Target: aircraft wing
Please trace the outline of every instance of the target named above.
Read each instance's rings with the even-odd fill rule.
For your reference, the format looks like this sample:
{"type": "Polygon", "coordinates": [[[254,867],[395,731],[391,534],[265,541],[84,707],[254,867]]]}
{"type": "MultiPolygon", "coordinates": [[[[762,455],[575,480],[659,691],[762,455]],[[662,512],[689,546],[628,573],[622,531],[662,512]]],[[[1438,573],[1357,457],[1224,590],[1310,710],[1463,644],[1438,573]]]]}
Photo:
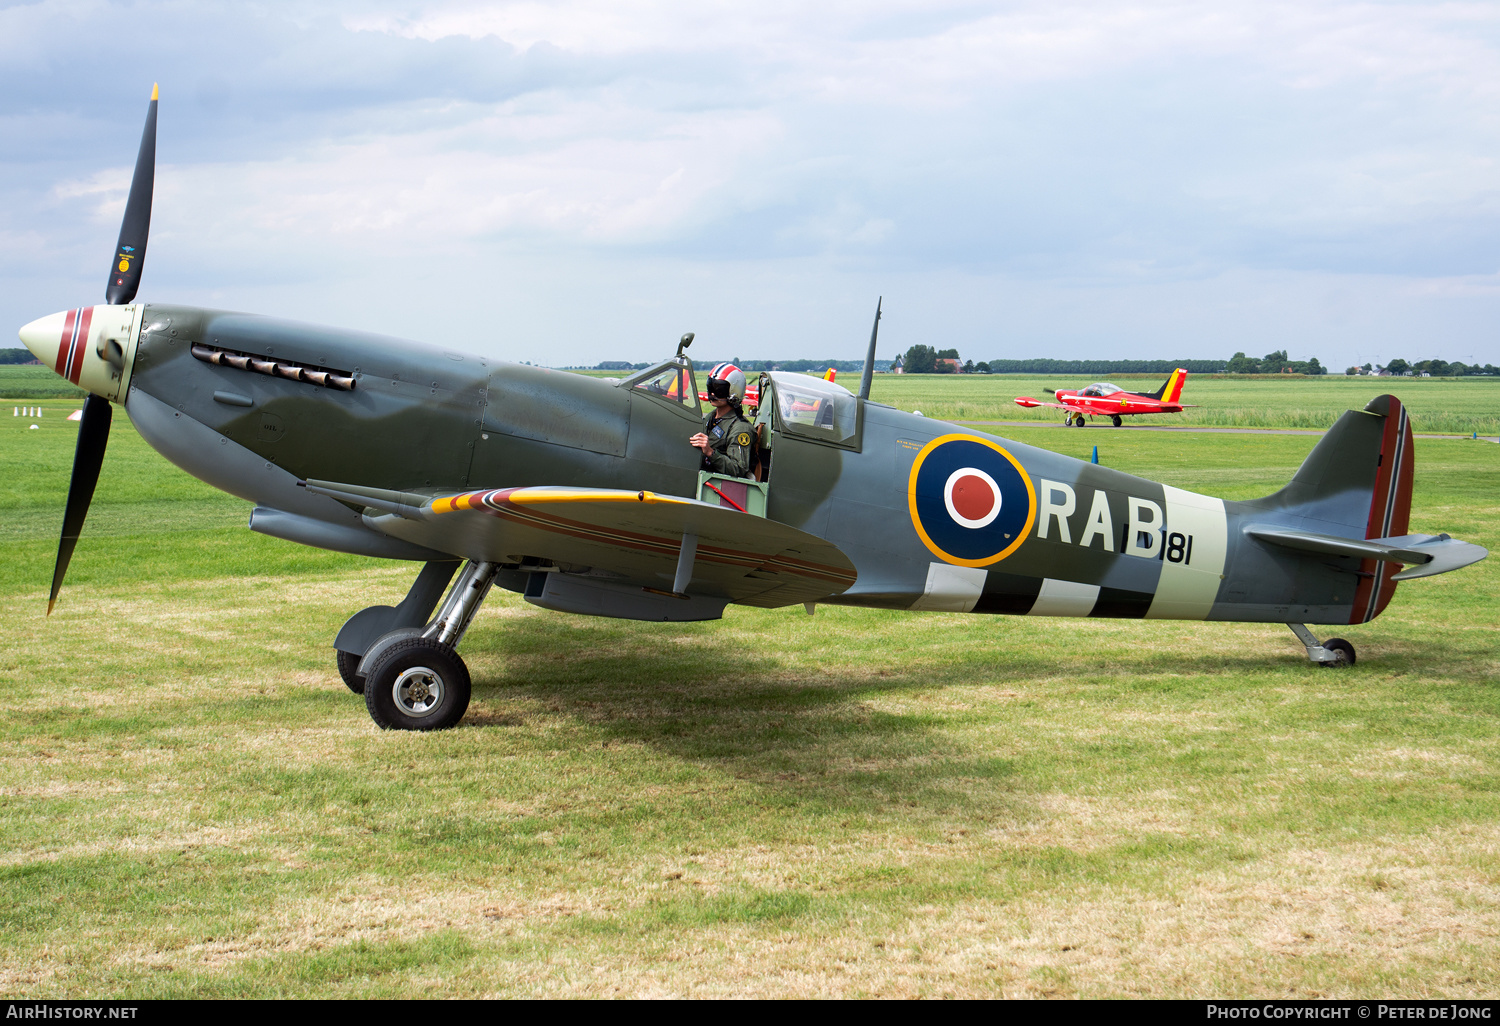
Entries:
{"type": "Polygon", "coordinates": [[[391,491],[323,481],[307,481],[309,490],[366,507],[365,523],[387,534],[467,558],[507,563],[540,562],[590,570],[614,583],[673,590],[686,535],[697,539],[687,592],[757,606],[774,607],[824,599],[848,589],[857,576],[852,562],[833,544],[779,522],[688,498],[641,491],[562,487],[505,488],[435,495],[391,491]]]}

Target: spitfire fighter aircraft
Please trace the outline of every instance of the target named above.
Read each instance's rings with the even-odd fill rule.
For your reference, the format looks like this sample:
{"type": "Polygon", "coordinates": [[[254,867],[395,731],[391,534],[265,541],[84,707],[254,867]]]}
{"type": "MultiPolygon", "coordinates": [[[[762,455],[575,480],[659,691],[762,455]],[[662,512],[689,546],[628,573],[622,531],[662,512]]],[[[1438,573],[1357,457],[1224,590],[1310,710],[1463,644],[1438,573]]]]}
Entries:
{"type": "Polygon", "coordinates": [[[358,332],[180,305],[134,302],[145,256],[151,202],[157,103],[154,91],[104,303],[56,313],[23,326],[19,335],[38,359],[87,391],[49,604],[56,601],[100,471],[114,402],[124,406],[140,435],[178,467],[253,504],[250,529],[312,546],[421,564],[403,602],[356,611],[333,640],[339,672],[381,728],[427,730],[455,725],[469,704],[471,677],[456,650],[490,589],[499,584],[543,609],[658,622],[718,619],[730,603],[770,608],[815,603],[967,613],[1289,623],[1315,664],[1352,665],[1355,649],[1340,638],[1321,641],[1302,624],[1364,624],[1386,608],[1401,581],[1449,571],[1486,557],[1485,549],[1442,535],[1409,533],[1414,438],[1403,404],[1386,394],[1339,418],[1285,487],[1256,501],[1225,501],[894,409],[869,399],[876,331],[858,394],[816,376],[763,374],[753,423],[756,476],[740,480],[708,474],[686,438],[701,428],[703,412],[686,335],[672,357],[618,382],[502,362],[452,349],[358,332]]]}
{"type": "Polygon", "coordinates": [[[1157,391],[1149,393],[1126,392],[1110,382],[1095,383],[1078,390],[1044,390],[1056,396],[1057,402],[1050,402],[1023,396],[1013,400],[1017,405],[1027,408],[1050,406],[1066,411],[1064,424],[1086,427],[1085,417],[1105,416],[1110,418],[1113,426],[1120,427],[1124,416],[1160,413],[1176,413],[1193,406],[1179,402],[1187,374],[1186,370],[1177,368],[1157,391]]]}

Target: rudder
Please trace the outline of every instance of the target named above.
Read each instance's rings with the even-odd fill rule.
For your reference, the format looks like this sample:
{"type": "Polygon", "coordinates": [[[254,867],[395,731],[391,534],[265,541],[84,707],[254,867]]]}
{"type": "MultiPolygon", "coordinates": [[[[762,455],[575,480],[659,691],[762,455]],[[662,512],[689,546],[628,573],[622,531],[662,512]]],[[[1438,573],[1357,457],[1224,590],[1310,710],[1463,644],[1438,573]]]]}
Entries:
{"type": "Polygon", "coordinates": [[[1179,401],[1188,372],[1184,369],[1176,368],[1161,387],[1154,392],[1145,394],[1167,404],[1173,404],[1179,401]]]}
{"type": "MultiPolygon", "coordinates": [[[[1414,441],[1408,413],[1398,399],[1391,395],[1382,395],[1367,405],[1366,411],[1384,416],[1381,447],[1365,530],[1365,538],[1384,538],[1408,535],[1414,470],[1414,441]]],[[[1400,564],[1364,559],[1360,568],[1363,574],[1356,592],[1350,623],[1369,622],[1383,611],[1393,596],[1397,585],[1393,578],[1402,568],[1400,564]]]]}
{"type": "MultiPolygon", "coordinates": [[[[1414,459],[1414,441],[1408,414],[1403,404],[1393,395],[1382,395],[1369,402],[1362,411],[1347,411],[1322,438],[1285,488],[1253,505],[1272,506],[1300,516],[1307,530],[1338,536],[1371,539],[1405,536],[1409,531],[1414,459]]],[[[1400,564],[1367,559],[1362,561],[1350,623],[1369,622],[1385,608],[1396,590],[1394,575],[1402,569],[1400,564]]]]}

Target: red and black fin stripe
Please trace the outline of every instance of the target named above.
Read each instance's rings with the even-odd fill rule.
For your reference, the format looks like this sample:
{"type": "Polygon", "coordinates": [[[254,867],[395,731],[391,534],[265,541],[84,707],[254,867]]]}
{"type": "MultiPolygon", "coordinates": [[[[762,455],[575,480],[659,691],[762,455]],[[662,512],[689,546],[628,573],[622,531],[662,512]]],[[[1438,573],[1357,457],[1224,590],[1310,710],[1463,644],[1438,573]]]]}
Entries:
{"type": "MultiPolygon", "coordinates": [[[[1383,413],[1386,419],[1382,435],[1375,482],[1367,521],[1365,537],[1370,539],[1402,536],[1409,533],[1410,508],[1413,488],[1414,442],[1408,413],[1403,404],[1393,396],[1381,396],[1366,407],[1369,412],[1383,413]]],[[[1396,582],[1391,579],[1402,569],[1400,564],[1364,559],[1360,569],[1364,574],[1356,591],[1350,623],[1369,622],[1385,609],[1395,592],[1396,582]]]]}

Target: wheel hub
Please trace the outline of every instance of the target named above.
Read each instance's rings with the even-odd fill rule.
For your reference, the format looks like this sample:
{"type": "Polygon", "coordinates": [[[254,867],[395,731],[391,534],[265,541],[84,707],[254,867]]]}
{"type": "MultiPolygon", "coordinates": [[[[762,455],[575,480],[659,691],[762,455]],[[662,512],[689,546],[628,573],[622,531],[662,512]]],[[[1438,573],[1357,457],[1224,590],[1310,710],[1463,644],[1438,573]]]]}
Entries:
{"type": "Polygon", "coordinates": [[[392,694],[396,705],[404,714],[414,717],[423,717],[432,713],[441,702],[443,694],[443,680],[433,669],[423,666],[417,666],[406,669],[398,675],[392,687],[392,694]]]}

